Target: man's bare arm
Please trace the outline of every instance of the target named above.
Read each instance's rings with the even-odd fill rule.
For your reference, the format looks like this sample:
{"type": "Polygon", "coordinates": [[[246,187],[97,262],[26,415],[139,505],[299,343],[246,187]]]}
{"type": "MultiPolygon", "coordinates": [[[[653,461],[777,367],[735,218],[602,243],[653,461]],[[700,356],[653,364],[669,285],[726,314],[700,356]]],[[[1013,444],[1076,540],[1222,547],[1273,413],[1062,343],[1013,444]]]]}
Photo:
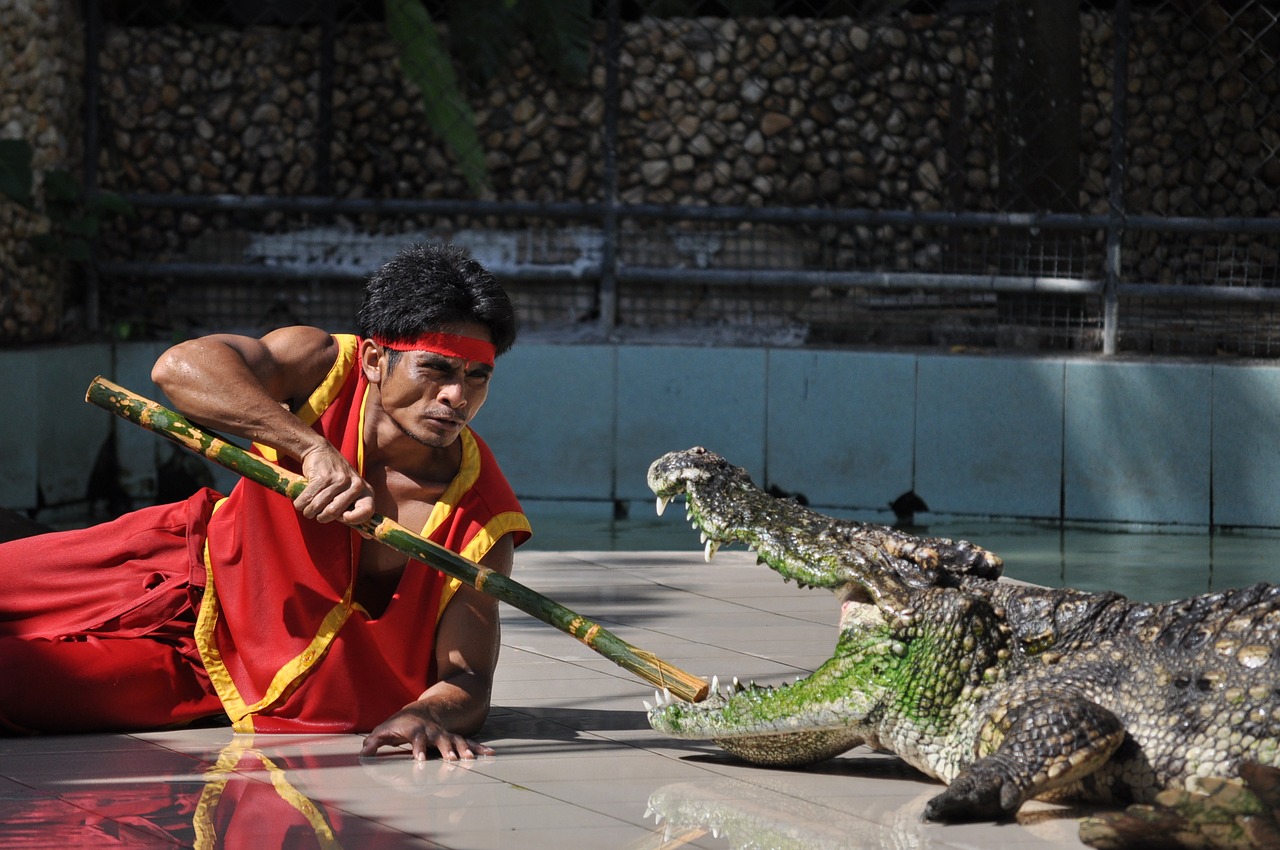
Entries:
{"type": "Polygon", "coordinates": [[[304,516],[324,521],[360,522],[373,514],[372,491],[337,449],[292,413],[321,382],[335,362],[339,348],[330,334],[315,327],[291,327],[274,331],[259,339],[229,334],[217,334],[182,342],[166,351],[153,366],[152,379],[180,412],[212,429],[267,445],[301,461],[309,486],[294,502],[304,516]]]}
{"type": "MultiPolygon", "coordinates": [[[[493,676],[497,663],[500,645],[498,601],[494,597],[464,586],[446,608],[437,630],[435,656],[440,679],[416,700],[379,725],[364,741],[360,755],[374,755],[380,747],[410,744],[415,759],[426,759],[433,748],[446,760],[466,759],[492,754],[494,750],[471,739],[483,725],[489,713],[493,676]]],[[[508,577],[511,573],[514,547],[510,534],[497,540],[481,564],[508,577]]]]}

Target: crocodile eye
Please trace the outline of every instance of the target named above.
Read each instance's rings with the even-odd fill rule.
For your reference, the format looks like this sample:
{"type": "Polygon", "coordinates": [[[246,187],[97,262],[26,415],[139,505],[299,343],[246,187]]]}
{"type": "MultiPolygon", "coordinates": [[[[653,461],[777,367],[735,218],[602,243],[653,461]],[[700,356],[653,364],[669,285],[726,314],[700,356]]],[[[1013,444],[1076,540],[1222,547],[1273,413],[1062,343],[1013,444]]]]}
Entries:
{"type": "Polygon", "coordinates": [[[1209,635],[1204,629],[1197,629],[1186,636],[1182,642],[1182,646],[1187,649],[1195,649],[1202,645],[1208,639],[1209,635]]]}

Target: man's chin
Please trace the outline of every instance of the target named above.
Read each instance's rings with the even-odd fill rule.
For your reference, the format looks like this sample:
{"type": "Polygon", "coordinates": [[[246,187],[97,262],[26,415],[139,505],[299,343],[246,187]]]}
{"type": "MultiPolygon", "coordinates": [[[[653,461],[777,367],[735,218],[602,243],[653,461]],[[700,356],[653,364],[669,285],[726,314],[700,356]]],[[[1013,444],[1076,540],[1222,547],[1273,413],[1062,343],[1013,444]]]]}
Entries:
{"type": "Polygon", "coordinates": [[[401,432],[418,443],[431,448],[447,448],[457,441],[465,425],[450,426],[440,425],[435,427],[429,426],[421,426],[411,430],[401,426],[401,432]]]}
{"type": "Polygon", "coordinates": [[[460,432],[443,433],[437,433],[410,434],[410,436],[422,445],[432,448],[446,448],[452,445],[457,441],[460,432]]]}

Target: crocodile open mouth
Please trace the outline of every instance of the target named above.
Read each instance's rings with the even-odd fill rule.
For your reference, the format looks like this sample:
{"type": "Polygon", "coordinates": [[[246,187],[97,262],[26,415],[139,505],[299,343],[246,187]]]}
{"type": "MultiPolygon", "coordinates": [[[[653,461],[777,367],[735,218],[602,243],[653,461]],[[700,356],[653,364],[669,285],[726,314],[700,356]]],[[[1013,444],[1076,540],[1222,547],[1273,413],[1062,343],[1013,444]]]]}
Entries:
{"type": "MultiPolygon", "coordinates": [[[[676,499],[684,498],[686,520],[699,535],[705,562],[709,563],[721,548],[734,543],[744,545],[758,560],[780,574],[784,581],[805,588],[825,587],[835,594],[841,609],[840,626],[845,627],[853,618],[866,619],[881,616],[871,594],[860,583],[845,581],[823,563],[810,570],[793,549],[793,540],[822,536],[811,515],[758,490],[743,471],[702,448],[665,456],[651,466],[649,482],[656,494],[656,511],[660,517],[676,499]]],[[[765,723],[754,726],[748,734],[730,733],[710,736],[719,746],[753,763],[775,765],[805,764],[840,752],[851,746],[848,730],[796,731],[785,720],[775,726],[765,723]]],[[[643,701],[652,726],[677,736],[736,706],[744,707],[788,700],[787,694],[803,680],[774,686],[742,681],[735,677],[725,683],[713,676],[708,697],[697,704],[685,703],[666,691],[655,692],[654,702],[643,701]]]]}
{"type": "MultiPolygon", "coordinates": [[[[745,471],[702,447],[668,453],[650,464],[648,483],[656,497],[656,510],[661,516],[673,501],[684,497],[687,520],[700,537],[704,560],[709,562],[724,545],[741,544],[785,580],[802,588],[822,588],[833,592],[840,608],[840,630],[856,625],[870,626],[877,622],[904,624],[912,619],[909,589],[954,582],[958,576],[997,577],[1002,567],[999,557],[964,541],[914,537],[886,526],[834,519],[789,499],[775,497],[756,486],[745,471]]],[[[721,694],[717,686],[707,710],[719,700],[729,700],[753,689],[736,681],[721,694]]],[[[670,701],[660,693],[658,711],[670,701]]]]}

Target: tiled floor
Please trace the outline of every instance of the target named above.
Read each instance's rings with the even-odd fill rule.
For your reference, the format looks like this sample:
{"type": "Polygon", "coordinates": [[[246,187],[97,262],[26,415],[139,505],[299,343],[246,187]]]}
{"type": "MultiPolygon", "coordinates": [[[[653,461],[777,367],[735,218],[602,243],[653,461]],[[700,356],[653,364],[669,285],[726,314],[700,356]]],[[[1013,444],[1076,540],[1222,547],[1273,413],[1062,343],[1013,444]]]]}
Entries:
{"type": "MultiPolygon", "coordinates": [[[[512,608],[504,609],[504,647],[491,719],[482,736],[499,754],[470,764],[416,763],[400,751],[361,760],[357,736],[237,736],[223,728],[129,735],[0,739],[0,848],[161,847],[295,848],[304,847],[564,850],[690,848],[1079,848],[1075,812],[1043,804],[1027,804],[1016,825],[928,826],[918,819],[925,801],[941,789],[895,759],[859,749],[807,771],[766,770],[743,765],[710,746],[661,738],[645,722],[642,699],[652,699],[652,688],[568,636],[512,608]]],[[[691,673],[779,683],[811,670],[828,655],[835,636],[836,605],[830,594],[787,586],[743,552],[723,552],[707,567],[698,552],[533,552],[517,555],[517,579],[615,632],[619,637],[691,673]]]]}

